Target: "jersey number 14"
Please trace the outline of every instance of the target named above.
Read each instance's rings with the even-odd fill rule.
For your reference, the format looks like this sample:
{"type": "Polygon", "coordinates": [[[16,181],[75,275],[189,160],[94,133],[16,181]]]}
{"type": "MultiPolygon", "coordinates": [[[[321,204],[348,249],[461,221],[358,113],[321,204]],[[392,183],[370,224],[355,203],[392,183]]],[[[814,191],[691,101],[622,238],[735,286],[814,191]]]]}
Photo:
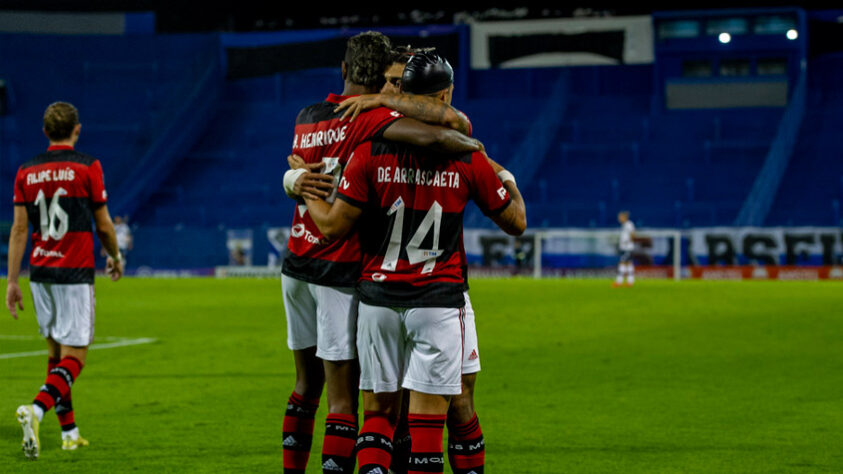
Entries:
{"type": "MultiPolygon", "coordinates": [[[[442,255],[442,251],[439,247],[442,207],[438,202],[434,201],[424,217],[415,233],[406,246],[406,250],[409,263],[414,265],[425,261],[421,274],[431,273],[435,266],[437,258],[442,255]],[[431,230],[433,231],[432,249],[421,249],[422,242],[431,230]]],[[[405,209],[403,200],[400,196],[392,205],[387,213],[388,216],[395,216],[389,243],[380,269],[388,271],[395,271],[401,250],[405,209]]]]}

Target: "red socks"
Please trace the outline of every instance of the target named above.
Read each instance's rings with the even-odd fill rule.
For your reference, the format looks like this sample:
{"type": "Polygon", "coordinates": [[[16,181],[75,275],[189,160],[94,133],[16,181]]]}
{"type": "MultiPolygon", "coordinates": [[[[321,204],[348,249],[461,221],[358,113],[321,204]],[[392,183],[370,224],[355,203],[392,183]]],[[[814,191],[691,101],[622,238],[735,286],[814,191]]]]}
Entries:
{"type": "Polygon", "coordinates": [[[392,442],[395,426],[391,424],[385,413],[365,411],[364,416],[364,423],[357,440],[357,459],[359,467],[359,474],[379,473],[386,474],[389,468],[393,446],[392,442]]]}
{"type": "Polygon", "coordinates": [[[83,364],[76,358],[72,356],[67,356],[59,361],[56,366],[50,369],[44,385],[34,399],[33,403],[41,407],[45,413],[55,406],[62,398],[67,397],[74,382],[83,368],[83,364]]]}
{"type": "Polygon", "coordinates": [[[411,452],[408,469],[408,474],[443,473],[444,469],[444,457],[442,445],[444,427],[447,415],[426,415],[410,413],[408,417],[410,433],[412,441],[411,452]]]}
{"type": "MultiPolygon", "coordinates": [[[[70,431],[76,428],[71,398],[71,390],[68,390],[67,394],[58,401],[55,406],[55,412],[58,418],[62,431],[70,431]]],[[[60,359],[56,358],[48,358],[48,375],[60,363],[60,359]]]]}
{"type": "Polygon", "coordinates": [[[319,403],[319,399],[306,399],[293,391],[289,399],[286,412],[283,422],[283,458],[284,474],[304,474],[310,454],[314,424],[314,419],[319,403]]]}
{"type": "Polygon", "coordinates": [[[352,414],[329,414],[326,421],[326,427],[322,453],[322,464],[324,472],[339,472],[353,474],[355,463],[354,451],[358,433],[358,427],[357,416],[352,414]]]}
{"type": "Polygon", "coordinates": [[[483,474],[485,461],[485,444],[480,425],[476,413],[468,423],[461,425],[448,425],[449,439],[448,448],[449,462],[454,474],[467,474],[473,472],[477,474],[483,474]]]}

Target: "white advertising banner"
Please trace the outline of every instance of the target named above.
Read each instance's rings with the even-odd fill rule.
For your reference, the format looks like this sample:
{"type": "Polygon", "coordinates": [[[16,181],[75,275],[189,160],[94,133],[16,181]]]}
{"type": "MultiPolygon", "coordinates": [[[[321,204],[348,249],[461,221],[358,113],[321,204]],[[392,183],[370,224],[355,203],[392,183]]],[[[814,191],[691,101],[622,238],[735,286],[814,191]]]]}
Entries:
{"type": "Polygon", "coordinates": [[[497,22],[475,22],[471,24],[472,67],[476,69],[538,67],[552,67],[582,65],[647,64],[654,62],[652,21],[650,16],[627,16],[621,17],[532,20],[497,22]]]}

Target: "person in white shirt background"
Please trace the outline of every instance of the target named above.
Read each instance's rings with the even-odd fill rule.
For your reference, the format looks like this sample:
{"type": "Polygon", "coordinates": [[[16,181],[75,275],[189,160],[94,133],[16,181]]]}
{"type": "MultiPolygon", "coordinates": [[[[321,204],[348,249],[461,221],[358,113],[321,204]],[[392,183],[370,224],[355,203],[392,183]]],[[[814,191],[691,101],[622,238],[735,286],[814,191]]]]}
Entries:
{"type": "Polygon", "coordinates": [[[619,250],[620,254],[617,277],[612,287],[619,287],[624,285],[624,279],[626,279],[626,286],[632,286],[634,283],[634,266],[632,258],[632,253],[634,249],[634,238],[635,228],[634,223],[630,220],[628,211],[622,211],[618,213],[618,221],[621,225],[621,230],[619,242],[619,250]]]}

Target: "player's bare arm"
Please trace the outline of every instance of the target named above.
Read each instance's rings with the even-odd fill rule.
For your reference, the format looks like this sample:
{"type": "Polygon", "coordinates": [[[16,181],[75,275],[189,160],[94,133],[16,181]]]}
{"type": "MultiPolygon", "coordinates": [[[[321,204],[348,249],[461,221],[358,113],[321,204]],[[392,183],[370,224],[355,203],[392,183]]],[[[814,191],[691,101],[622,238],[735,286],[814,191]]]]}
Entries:
{"type": "Polygon", "coordinates": [[[324,237],[329,240],[335,240],[344,237],[353,227],[355,223],[362,213],[362,209],[352,205],[340,199],[335,200],[333,204],[327,202],[313,194],[305,193],[303,196],[307,205],[310,216],[324,237]]]}
{"type": "Polygon", "coordinates": [[[10,233],[8,256],[8,278],[6,296],[6,305],[8,310],[15,319],[18,319],[17,309],[23,310],[22,295],[19,285],[19,276],[22,258],[25,252],[27,240],[27,230],[28,216],[25,206],[14,206],[14,213],[13,222],[10,233]]]}
{"type": "Polygon", "coordinates": [[[395,110],[406,116],[431,124],[436,124],[453,129],[465,135],[469,135],[471,126],[466,116],[450,105],[437,98],[423,95],[393,94],[381,94],[364,95],[348,98],[336,107],[335,113],[346,109],[341,119],[350,117],[352,122],[361,112],[382,106],[395,110]]]}
{"type": "Polygon", "coordinates": [[[102,205],[94,211],[94,218],[96,230],[103,247],[109,255],[107,259],[106,270],[110,275],[112,281],[117,281],[122,277],[124,269],[123,267],[124,263],[118,247],[114,225],[106,205],[102,205]]]}
{"type": "Polygon", "coordinates": [[[499,214],[491,218],[505,233],[515,236],[519,236],[523,234],[527,227],[526,214],[526,208],[522,197],[516,185],[514,180],[505,180],[503,185],[509,193],[512,200],[510,204],[499,214]]]}
{"type": "Polygon", "coordinates": [[[469,137],[455,130],[435,125],[430,125],[412,118],[406,117],[392,123],[384,132],[383,137],[388,140],[406,143],[417,146],[430,148],[439,152],[448,153],[460,153],[480,151],[484,149],[480,141],[469,137]]]}

